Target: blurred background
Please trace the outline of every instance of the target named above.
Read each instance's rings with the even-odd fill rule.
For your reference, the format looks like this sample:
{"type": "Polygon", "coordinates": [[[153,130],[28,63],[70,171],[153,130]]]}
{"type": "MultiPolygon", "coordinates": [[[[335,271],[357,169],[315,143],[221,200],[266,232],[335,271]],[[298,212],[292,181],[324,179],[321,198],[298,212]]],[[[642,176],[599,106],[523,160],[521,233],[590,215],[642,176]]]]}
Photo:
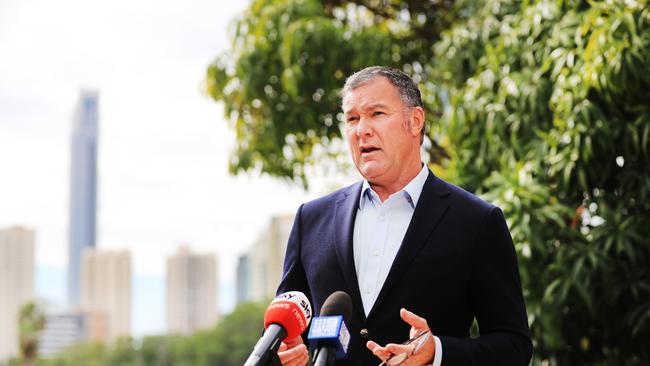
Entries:
{"type": "Polygon", "coordinates": [[[299,204],[358,180],[341,137],[340,91],[346,76],[363,67],[380,64],[403,69],[420,85],[427,110],[427,134],[423,147],[425,160],[438,175],[503,207],[515,242],[535,349],[533,365],[650,365],[650,12],[647,1],[497,0],[418,1],[376,0],[138,1],[0,0],[0,353],[0,365],[241,365],[260,334],[263,311],[276,290],[293,215],[299,204]]]}

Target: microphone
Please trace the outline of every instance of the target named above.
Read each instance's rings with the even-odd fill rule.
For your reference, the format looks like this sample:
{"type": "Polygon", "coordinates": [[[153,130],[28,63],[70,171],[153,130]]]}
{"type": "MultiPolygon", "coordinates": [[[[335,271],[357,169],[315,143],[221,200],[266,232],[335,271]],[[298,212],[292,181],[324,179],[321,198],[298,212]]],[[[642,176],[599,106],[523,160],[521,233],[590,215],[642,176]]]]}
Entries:
{"type": "Polygon", "coordinates": [[[285,339],[292,339],[302,334],[307,328],[312,317],[311,306],[308,299],[302,292],[294,291],[290,291],[279,295],[270,303],[264,315],[264,322],[265,330],[263,336],[259,339],[244,366],[265,366],[271,364],[279,364],[277,357],[277,352],[281,342],[285,339]]]}
{"type": "Polygon", "coordinates": [[[350,340],[350,334],[346,326],[345,321],[349,319],[352,311],[352,302],[350,296],[346,293],[342,291],[337,291],[330,295],[325,301],[321,309],[320,316],[313,319],[308,336],[308,340],[316,342],[316,350],[313,356],[313,366],[320,366],[333,365],[335,359],[345,358],[350,340]]]}

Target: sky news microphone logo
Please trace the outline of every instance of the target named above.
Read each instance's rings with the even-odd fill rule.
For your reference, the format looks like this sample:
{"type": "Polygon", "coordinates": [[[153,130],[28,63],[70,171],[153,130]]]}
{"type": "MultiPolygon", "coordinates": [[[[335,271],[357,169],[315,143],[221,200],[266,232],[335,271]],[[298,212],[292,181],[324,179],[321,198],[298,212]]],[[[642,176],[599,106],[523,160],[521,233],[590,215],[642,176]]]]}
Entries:
{"type": "Polygon", "coordinates": [[[281,324],[287,331],[287,338],[293,338],[298,336],[308,327],[312,317],[311,306],[307,298],[302,292],[292,291],[278,295],[271,303],[265,313],[265,327],[267,327],[272,323],[281,324]]]}

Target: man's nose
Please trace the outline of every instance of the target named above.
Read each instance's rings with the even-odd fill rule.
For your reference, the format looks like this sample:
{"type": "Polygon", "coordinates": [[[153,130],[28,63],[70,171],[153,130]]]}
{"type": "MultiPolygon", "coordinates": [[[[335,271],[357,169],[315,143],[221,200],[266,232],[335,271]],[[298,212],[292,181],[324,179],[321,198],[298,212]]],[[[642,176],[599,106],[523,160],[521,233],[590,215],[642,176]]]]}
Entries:
{"type": "Polygon", "coordinates": [[[356,129],[357,136],[371,136],[373,133],[371,122],[368,118],[360,118],[358,123],[357,126],[357,131],[356,129]]]}

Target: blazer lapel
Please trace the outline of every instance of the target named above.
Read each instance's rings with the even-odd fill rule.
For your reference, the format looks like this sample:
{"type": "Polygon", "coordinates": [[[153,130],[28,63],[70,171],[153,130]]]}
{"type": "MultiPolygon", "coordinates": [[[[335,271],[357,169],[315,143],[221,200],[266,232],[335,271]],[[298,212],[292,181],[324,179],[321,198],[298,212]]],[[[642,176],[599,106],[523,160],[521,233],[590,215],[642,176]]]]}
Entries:
{"type": "Polygon", "coordinates": [[[406,273],[410,265],[427,241],[428,238],[444,215],[448,208],[449,204],[445,198],[449,193],[441,180],[435,177],[430,170],[428,176],[401,245],[382,288],[368,316],[370,318],[383,300],[388,296],[392,287],[399,283],[404,273],[406,273]]]}
{"type": "Polygon", "coordinates": [[[354,309],[365,319],[365,315],[361,299],[355,267],[353,251],[353,229],[358,209],[362,183],[360,183],[350,186],[336,202],[334,212],[336,232],[335,238],[336,242],[335,245],[337,257],[353,302],[354,309]]]}

